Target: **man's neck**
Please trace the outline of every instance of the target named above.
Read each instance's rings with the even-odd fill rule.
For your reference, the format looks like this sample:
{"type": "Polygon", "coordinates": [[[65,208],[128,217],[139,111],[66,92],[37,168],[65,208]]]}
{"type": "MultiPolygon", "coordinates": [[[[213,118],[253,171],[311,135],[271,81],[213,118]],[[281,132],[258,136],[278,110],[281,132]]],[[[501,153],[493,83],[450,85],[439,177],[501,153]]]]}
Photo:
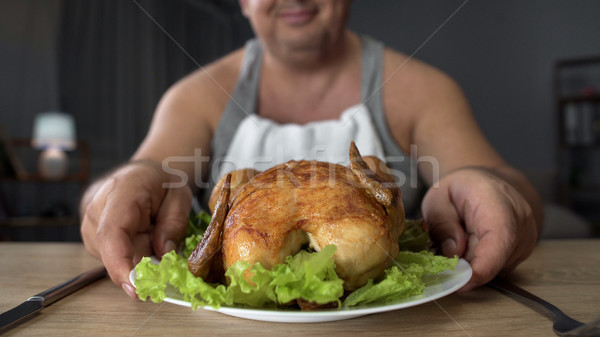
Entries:
{"type": "Polygon", "coordinates": [[[284,50],[270,51],[266,48],[263,61],[267,69],[285,77],[294,76],[312,76],[316,74],[330,74],[334,75],[344,68],[349,61],[354,57],[353,53],[357,48],[358,37],[354,34],[347,31],[339,40],[326,46],[302,50],[284,50]]]}
{"type": "Polygon", "coordinates": [[[261,77],[261,86],[258,110],[261,115],[283,123],[292,122],[304,123],[313,120],[320,120],[337,118],[342,110],[360,101],[360,39],[352,33],[348,38],[344,47],[334,58],[323,59],[318,66],[306,67],[290,66],[266,52],[261,77]]]}

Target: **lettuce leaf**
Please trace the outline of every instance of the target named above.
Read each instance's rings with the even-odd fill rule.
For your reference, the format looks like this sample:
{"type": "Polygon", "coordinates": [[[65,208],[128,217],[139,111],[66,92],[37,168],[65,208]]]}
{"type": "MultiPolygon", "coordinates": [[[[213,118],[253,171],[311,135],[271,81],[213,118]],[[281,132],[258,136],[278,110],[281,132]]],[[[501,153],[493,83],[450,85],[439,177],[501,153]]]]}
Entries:
{"type": "Polygon", "coordinates": [[[277,301],[273,287],[271,284],[272,278],[272,272],[265,268],[259,263],[252,265],[245,261],[238,261],[227,270],[225,274],[229,279],[230,283],[227,289],[231,295],[235,303],[247,305],[255,307],[274,307],[277,301]],[[245,277],[246,273],[250,276],[248,282],[245,277]]]}
{"type": "Polygon", "coordinates": [[[182,250],[182,254],[185,258],[189,258],[189,257],[197,245],[201,240],[203,235],[211,221],[211,217],[206,211],[202,211],[196,214],[190,214],[186,236],[184,240],[184,245],[182,250]]]}
{"type": "Polygon", "coordinates": [[[240,304],[255,307],[272,307],[289,303],[300,298],[322,304],[336,301],[340,303],[339,299],[343,293],[343,281],[336,275],[333,255],[336,250],[335,246],[327,246],[319,252],[311,253],[304,251],[286,259],[285,263],[274,266],[270,271],[258,263],[253,265],[244,261],[238,261],[227,270],[225,274],[229,281],[229,286],[210,284],[195,276],[188,270],[186,258],[172,251],[164,255],[158,265],[153,264],[150,258],[145,258],[135,267],[136,273],[135,286],[139,298],[145,301],[148,297],[154,302],[162,302],[166,296],[167,289],[174,288],[184,296],[184,300],[190,302],[193,308],[208,305],[218,308],[222,305],[240,304]]]}
{"type": "Polygon", "coordinates": [[[137,296],[144,301],[149,297],[153,302],[158,303],[164,300],[169,285],[175,288],[184,296],[184,300],[190,302],[195,310],[198,306],[210,305],[216,308],[223,304],[231,305],[233,302],[231,296],[224,285],[213,285],[203,281],[202,278],[195,277],[188,269],[186,259],[176,253],[175,250],[165,254],[158,265],[152,263],[151,258],[145,257],[135,266],[136,276],[135,282],[137,296]]]}
{"type": "Polygon", "coordinates": [[[277,265],[272,269],[273,277],[271,284],[275,286],[275,292],[280,303],[287,303],[301,298],[310,302],[315,302],[319,304],[323,304],[331,302],[338,302],[338,307],[340,303],[339,299],[343,294],[343,281],[337,275],[335,271],[335,264],[333,258],[336,248],[333,244],[325,247],[319,253],[310,253],[306,251],[301,251],[296,255],[288,257],[285,263],[277,265]]]}
{"type": "Polygon", "coordinates": [[[437,256],[430,252],[426,251],[417,252],[401,251],[395,261],[395,265],[385,271],[385,277],[380,282],[374,283],[372,279],[364,286],[351,293],[344,301],[343,306],[347,307],[376,302],[396,300],[420,294],[424,291],[426,285],[424,280],[424,276],[439,273],[449,269],[453,270],[456,266],[458,262],[458,257],[448,258],[441,256],[437,256]]]}
{"type": "Polygon", "coordinates": [[[401,234],[398,241],[400,250],[414,251],[418,251],[429,250],[432,245],[429,234],[428,230],[425,225],[423,219],[418,219],[414,220],[406,219],[406,227],[405,231],[401,234]]]}
{"type": "Polygon", "coordinates": [[[253,265],[244,261],[238,261],[225,272],[229,285],[208,283],[195,276],[188,270],[187,259],[201,238],[210,221],[210,215],[202,212],[190,218],[185,245],[180,256],[174,250],[164,255],[158,265],[153,263],[150,258],[143,258],[135,268],[137,274],[135,281],[136,291],[140,299],[145,300],[149,297],[154,303],[162,302],[166,296],[172,296],[174,292],[179,292],[194,308],[209,305],[215,308],[225,305],[235,304],[263,308],[287,305],[298,299],[302,299],[320,304],[335,302],[340,306],[348,307],[377,302],[396,300],[422,293],[426,285],[425,281],[430,276],[449,269],[454,269],[458,262],[458,256],[451,259],[428,252],[430,242],[428,233],[420,221],[407,221],[407,230],[399,239],[401,250],[393,266],[387,269],[383,278],[377,282],[369,280],[367,284],[348,295],[342,303],[341,299],[344,293],[342,280],[336,275],[333,257],[336,250],[334,245],[324,247],[320,252],[312,252],[302,251],[295,255],[287,257],[285,263],[279,264],[268,270],[259,263],[253,265]],[[408,251],[416,249],[425,249],[419,252],[408,251]]]}
{"type": "Polygon", "coordinates": [[[454,270],[454,269],[458,263],[458,257],[449,258],[438,255],[434,255],[432,252],[426,251],[417,252],[401,251],[396,259],[396,261],[399,265],[413,267],[418,267],[423,269],[423,274],[435,274],[440,273],[446,270],[454,270]]]}

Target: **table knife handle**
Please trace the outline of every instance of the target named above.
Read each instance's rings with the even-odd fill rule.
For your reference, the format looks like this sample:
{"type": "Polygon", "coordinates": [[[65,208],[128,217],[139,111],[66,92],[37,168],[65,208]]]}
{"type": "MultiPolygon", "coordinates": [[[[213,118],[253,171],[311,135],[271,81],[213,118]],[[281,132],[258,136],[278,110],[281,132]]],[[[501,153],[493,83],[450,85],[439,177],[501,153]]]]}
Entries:
{"type": "Polygon", "coordinates": [[[55,302],[90,283],[103,277],[106,275],[106,269],[103,267],[98,267],[79,275],[63,283],[48,289],[30,298],[30,300],[35,300],[42,299],[42,305],[45,307],[55,302]]]}

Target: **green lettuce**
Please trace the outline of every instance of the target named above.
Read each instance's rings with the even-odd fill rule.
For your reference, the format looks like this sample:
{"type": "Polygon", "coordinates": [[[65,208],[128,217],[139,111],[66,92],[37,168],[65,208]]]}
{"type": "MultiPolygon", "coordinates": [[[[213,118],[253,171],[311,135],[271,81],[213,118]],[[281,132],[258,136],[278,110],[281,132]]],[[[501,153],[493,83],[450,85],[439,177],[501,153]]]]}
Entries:
{"type": "Polygon", "coordinates": [[[428,231],[424,223],[423,219],[412,220],[408,219],[406,221],[406,228],[399,238],[398,242],[399,244],[400,250],[414,251],[418,251],[429,250],[432,245],[428,231]]]}
{"type": "Polygon", "coordinates": [[[395,261],[395,265],[385,271],[385,277],[379,282],[375,283],[371,280],[364,286],[356,290],[347,296],[342,305],[347,307],[370,303],[396,300],[420,294],[424,291],[426,284],[423,276],[439,273],[449,269],[453,270],[456,266],[458,262],[458,257],[448,258],[441,256],[437,256],[430,252],[426,251],[417,252],[401,251],[395,261]]]}
{"type": "Polygon", "coordinates": [[[197,245],[201,240],[203,235],[211,221],[211,217],[206,211],[202,211],[196,214],[190,214],[186,236],[184,240],[184,244],[182,250],[182,254],[185,258],[189,257],[197,245]]]}
{"type": "Polygon", "coordinates": [[[150,258],[145,257],[135,266],[136,274],[135,284],[138,297],[143,300],[149,298],[154,302],[164,301],[168,289],[174,288],[184,296],[184,300],[190,302],[193,308],[208,305],[218,308],[222,305],[240,304],[255,307],[273,307],[287,304],[300,298],[321,304],[338,301],[343,293],[343,281],[336,275],[333,255],[336,250],[335,246],[327,246],[319,252],[309,253],[304,251],[286,259],[285,263],[274,266],[270,271],[258,263],[253,265],[244,261],[238,261],[227,270],[225,274],[229,281],[229,285],[217,284],[210,284],[193,275],[187,268],[187,260],[173,251],[164,255],[158,265],[152,263],[150,258]],[[245,279],[246,272],[251,276],[245,279]]]}
{"type": "Polygon", "coordinates": [[[201,238],[210,220],[209,214],[202,213],[190,218],[188,233],[181,255],[173,251],[164,255],[159,264],[153,264],[150,258],[144,258],[135,266],[136,274],[135,284],[138,297],[143,300],[149,299],[154,302],[162,302],[166,296],[172,296],[172,292],[178,292],[195,308],[208,305],[217,308],[223,305],[237,305],[266,308],[288,305],[299,299],[322,304],[337,302],[339,306],[349,307],[377,302],[397,300],[422,293],[426,286],[425,281],[427,277],[455,267],[458,261],[457,256],[451,259],[435,255],[425,250],[418,252],[412,252],[404,249],[426,249],[430,244],[428,233],[419,222],[408,222],[407,231],[398,241],[409,244],[403,246],[393,266],[386,270],[383,278],[377,281],[369,280],[367,284],[351,293],[341,302],[344,294],[343,281],[336,274],[333,256],[336,250],[334,245],[326,246],[319,252],[300,251],[297,255],[287,257],[285,262],[274,266],[270,270],[257,263],[253,265],[244,261],[238,261],[225,272],[229,285],[207,283],[202,278],[196,277],[188,270],[187,259],[201,238]]]}
{"type": "Polygon", "coordinates": [[[306,251],[301,251],[296,255],[288,257],[285,263],[277,265],[272,268],[273,278],[271,283],[275,288],[276,295],[280,303],[287,303],[300,298],[310,302],[315,302],[319,304],[323,304],[337,301],[340,304],[339,298],[343,295],[343,281],[337,275],[335,271],[335,264],[333,258],[336,248],[333,244],[325,247],[319,253],[310,253],[306,251]]]}
{"type": "Polygon", "coordinates": [[[194,309],[200,306],[210,305],[216,308],[223,304],[229,305],[233,304],[232,298],[225,285],[220,285],[210,284],[195,276],[188,270],[186,259],[174,251],[165,254],[158,265],[154,264],[149,257],[145,257],[135,266],[136,276],[135,282],[137,296],[144,301],[148,298],[153,302],[158,303],[164,300],[169,285],[176,289],[184,296],[184,300],[190,302],[194,309]]]}

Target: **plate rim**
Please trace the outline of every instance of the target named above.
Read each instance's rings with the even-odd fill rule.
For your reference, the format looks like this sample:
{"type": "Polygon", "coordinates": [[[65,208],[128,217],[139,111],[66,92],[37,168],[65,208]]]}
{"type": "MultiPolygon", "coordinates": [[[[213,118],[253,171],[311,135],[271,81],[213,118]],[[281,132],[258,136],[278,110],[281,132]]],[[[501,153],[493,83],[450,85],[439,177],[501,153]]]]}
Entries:
{"type": "MultiPolygon", "coordinates": [[[[460,277],[452,286],[439,292],[427,295],[423,298],[423,294],[413,296],[394,302],[362,307],[334,309],[330,309],[313,311],[243,308],[228,306],[222,306],[218,308],[214,308],[211,306],[200,306],[199,308],[241,318],[264,321],[296,323],[322,322],[348,319],[378,313],[392,311],[411,307],[430,302],[454,293],[468,282],[472,275],[472,269],[469,263],[465,259],[460,258],[457,265],[454,270],[447,270],[437,275],[451,274],[452,278],[460,277]]],[[[169,297],[165,297],[164,302],[182,306],[191,307],[191,303],[183,300],[169,297]]],[[[134,287],[135,273],[135,269],[131,269],[129,276],[129,280],[134,287]]],[[[155,264],[159,261],[155,257],[150,257],[155,264]]],[[[426,292],[428,287],[426,287],[424,293],[426,292]]]]}

